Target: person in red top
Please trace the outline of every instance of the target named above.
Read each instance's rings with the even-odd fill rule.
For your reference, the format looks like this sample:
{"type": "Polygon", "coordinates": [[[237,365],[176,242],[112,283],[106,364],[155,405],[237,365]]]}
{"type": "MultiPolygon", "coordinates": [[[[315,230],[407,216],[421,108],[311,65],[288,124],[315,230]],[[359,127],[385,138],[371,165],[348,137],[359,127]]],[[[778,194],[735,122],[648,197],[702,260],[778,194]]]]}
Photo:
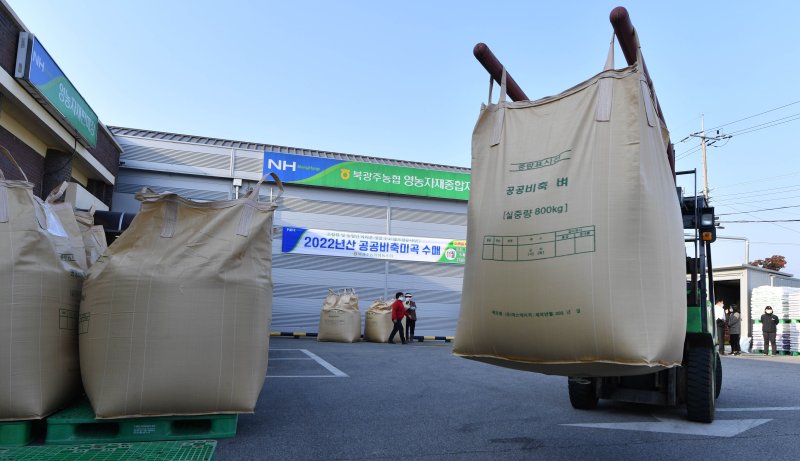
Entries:
{"type": "Polygon", "coordinates": [[[396,298],[392,305],[392,319],[394,326],[389,338],[387,342],[392,343],[396,333],[399,332],[402,344],[406,343],[402,321],[405,315],[406,311],[403,300],[403,292],[396,292],[396,298]]]}

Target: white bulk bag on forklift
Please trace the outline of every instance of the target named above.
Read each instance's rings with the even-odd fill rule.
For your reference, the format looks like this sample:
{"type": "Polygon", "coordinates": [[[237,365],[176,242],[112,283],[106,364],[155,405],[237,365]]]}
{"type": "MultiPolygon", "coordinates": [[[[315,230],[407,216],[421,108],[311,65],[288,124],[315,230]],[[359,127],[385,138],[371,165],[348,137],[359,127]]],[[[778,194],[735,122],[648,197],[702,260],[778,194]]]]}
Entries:
{"type": "Polygon", "coordinates": [[[461,307],[454,348],[457,355],[507,367],[558,375],[583,376],[610,376],[640,374],[681,364],[686,324],[685,252],[682,221],[674,181],[666,152],[668,135],[656,112],[657,104],[639,64],[613,71],[613,42],[605,71],[558,95],[534,101],[506,102],[505,73],[498,104],[483,105],[472,139],[472,181],[468,212],[468,249],[461,307]]]}

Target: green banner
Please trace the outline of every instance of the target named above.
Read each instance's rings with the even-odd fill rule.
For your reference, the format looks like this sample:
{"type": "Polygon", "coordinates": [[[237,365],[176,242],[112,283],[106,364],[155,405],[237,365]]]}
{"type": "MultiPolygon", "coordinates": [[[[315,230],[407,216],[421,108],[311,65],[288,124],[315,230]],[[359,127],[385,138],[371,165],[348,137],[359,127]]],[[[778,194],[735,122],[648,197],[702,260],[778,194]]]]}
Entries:
{"type": "MultiPolygon", "coordinates": [[[[29,41],[30,49],[29,63],[23,78],[27,80],[57,111],[66,122],[70,126],[92,147],[96,146],[97,141],[98,117],[37,39],[34,37],[29,41]]],[[[27,39],[29,35],[23,32],[23,40],[27,39]]]]}
{"type": "Polygon", "coordinates": [[[469,173],[463,173],[349,161],[272,152],[266,151],[264,155],[264,174],[275,173],[285,182],[335,188],[463,200],[469,200],[470,178],[469,173]]]}

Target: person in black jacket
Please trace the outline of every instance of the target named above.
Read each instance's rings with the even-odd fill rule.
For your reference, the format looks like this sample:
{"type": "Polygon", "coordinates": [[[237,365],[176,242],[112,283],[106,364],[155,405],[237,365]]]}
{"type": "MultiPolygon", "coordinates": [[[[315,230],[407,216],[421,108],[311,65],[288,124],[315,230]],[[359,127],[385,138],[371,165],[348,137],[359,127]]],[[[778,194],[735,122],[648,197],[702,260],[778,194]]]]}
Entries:
{"type": "Polygon", "coordinates": [[[741,355],[740,343],[741,323],[741,315],[738,307],[736,304],[732,304],[728,314],[727,321],[729,326],[730,342],[733,355],[741,355]]]}
{"type": "Polygon", "coordinates": [[[776,341],[777,325],[779,322],[779,318],[775,315],[773,313],[771,306],[766,306],[764,313],[761,317],[762,329],[764,340],[764,354],[769,356],[770,345],[771,343],[773,356],[777,354],[776,341]]]}
{"type": "Polygon", "coordinates": [[[404,304],[406,308],[406,337],[407,341],[412,342],[414,338],[415,332],[415,324],[417,319],[416,312],[416,304],[411,293],[405,293],[405,299],[404,304]]]}

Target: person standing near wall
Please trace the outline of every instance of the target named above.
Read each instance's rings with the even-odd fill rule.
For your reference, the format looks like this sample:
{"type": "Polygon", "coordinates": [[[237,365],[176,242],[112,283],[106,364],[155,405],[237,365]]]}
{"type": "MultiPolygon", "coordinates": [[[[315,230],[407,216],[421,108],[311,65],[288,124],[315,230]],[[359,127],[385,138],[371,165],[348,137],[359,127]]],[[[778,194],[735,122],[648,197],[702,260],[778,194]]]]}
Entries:
{"type": "Polygon", "coordinates": [[[776,341],[777,325],[779,322],[779,318],[773,314],[772,306],[766,306],[764,313],[761,317],[762,329],[764,340],[764,355],[769,355],[770,345],[771,344],[773,356],[777,354],[776,341]]]}
{"type": "Polygon", "coordinates": [[[414,337],[415,331],[415,324],[417,319],[416,310],[416,304],[413,300],[413,295],[410,293],[405,293],[405,302],[404,302],[406,310],[406,335],[407,341],[412,342],[414,337]]]}
{"type": "Polygon", "coordinates": [[[740,343],[741,323],[741,315],[738,307],[736,304],[732,304],[728,315],[727,320],[729,327],[731,348],[732,350],[732,355],[740,355],[741,353],[740,343]]]}
{"type": "Polygon", "coordinates": [[[716,330],[717,334],[718,350],[720,355],[725,355],[724,340],[724,329],[726,320],[726,316],[724,304],[723,300],[717,300],[714,306],[714,313],[716,321],[716,330]]]}
{"type": "Polygon", "coordinates": [[[406,311],[403,300],[403,292],[397,292],[395,296],[395,300],[392,305],[392,320],[394,324],[393,329],[388,339],[388,343],[393,343],[394,336],[398,331],[400,336],[402,345],[406,343],[402,321],[406,311]]]}

